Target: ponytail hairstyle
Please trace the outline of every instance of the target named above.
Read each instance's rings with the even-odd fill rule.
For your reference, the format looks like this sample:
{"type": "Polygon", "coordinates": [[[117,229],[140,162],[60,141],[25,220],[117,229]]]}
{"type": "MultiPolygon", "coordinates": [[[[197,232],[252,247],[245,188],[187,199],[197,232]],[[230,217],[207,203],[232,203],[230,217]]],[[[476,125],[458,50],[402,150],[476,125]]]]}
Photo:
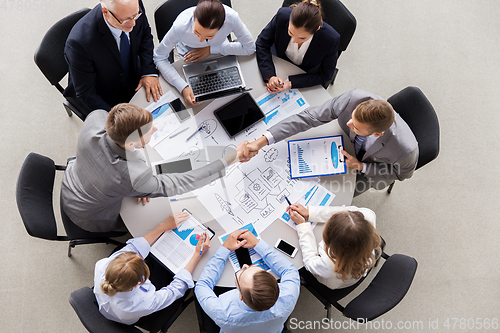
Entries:
{"type": "Polygon", "coordinates": [[[304,0],[298,4],[295,4],[291,6],[293,9],[290,15],[290,23],[296,28],[303,28],[312,35],[322,26],[323,22],[321,14],[321,8],[320,4],[318,0],[304,0]]]}
{"type": "Polygon", "coordinates": [[[340,279],[345,282],[351,278],[358,279],[369,269],[375,264],[376,258],[373,253],[374,249],[378,257],[382,252],[380,246],[381,239],[378,233],[371,223],[366,220],[363,214],[359,211],[342,211],[332,215],[326,224],[323,233],[323,238],[325,245],[325,251],[329,257],[335,264],[335,271],[340,279]]]}
{"type": "Polygon", "coordinates": [[[140,256],[134,252],[123,252],[115,257],[108,265],[105,272],[105,279],[100,286],[102,292],[109,296],[113,296],[118,292],[124,292],[132,290],[135,286],[144,284],[149,277],[150,273],[148,266],[140,256]]]}
{"type": "Polygon", "coordinates": [[[213,29],[219,30],[224,24],[226,15],[225,10],[222,4],[219,0],[200,0],[198,3],[194,12],[194,18],[203,28],[212,30],[213,29]]]}

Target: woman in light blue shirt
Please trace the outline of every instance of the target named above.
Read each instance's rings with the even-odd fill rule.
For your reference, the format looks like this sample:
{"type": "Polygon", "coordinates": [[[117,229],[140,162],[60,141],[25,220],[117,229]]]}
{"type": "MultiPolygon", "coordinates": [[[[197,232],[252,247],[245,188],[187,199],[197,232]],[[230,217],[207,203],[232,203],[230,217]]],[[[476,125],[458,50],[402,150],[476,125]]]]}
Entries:
{"type": "MultiPolygon", "coordinates": [[[[191,274],[201,257],[200,252],[203,237],[198,243],[195,252],[188,264],[175,275],[169,284],[158,290],[149,279],[150,275],[150,270],[144,259],[149,253],[151,244],[164,232],[175,228],[190,216],[187,212],[172,214],[154,229],[143,237],[136,238],[129,240],[124,248],[108,257],[100,260],[96,263],[94,281],[94,292],[99,306],[99,310],[107,319],[128,325],[135,324],[143,328],[152,329],[149,325],[154,325],[155,321],[148,316],[158,311],[165,310],[154,315],[163,316],[165,323],[169,318],[168,313],[173,313],[178,309],[166,309],[175,301],[183,296],[187,290],[195,286],[191,274]]],[[[209,237],[205,235],[203,249],[203,254],[210,246],[209,237]]],[[[168,273],[165,269],[158,275],[164,278],[168,273]]]]}
{"type": "Polygon", "coordinates": [[[196,7],[192,7],[181,12],[155,51],[153,59],[157,67],[167,82],[176,87],[183,95],[187,104],[196,105],[194,94],[169,61],[168,56],[174,46],[186,62],[196,62],[206,57],[210,54],[235,55],[252,55],[255,51],[255,43],[253,37],[239,17],[237,12],[231,8],[222,4],[219,0],[201,0],[196,7]],[[226,37],[232,32],[237,37],[237,42],[229,42],[226,37]]]}

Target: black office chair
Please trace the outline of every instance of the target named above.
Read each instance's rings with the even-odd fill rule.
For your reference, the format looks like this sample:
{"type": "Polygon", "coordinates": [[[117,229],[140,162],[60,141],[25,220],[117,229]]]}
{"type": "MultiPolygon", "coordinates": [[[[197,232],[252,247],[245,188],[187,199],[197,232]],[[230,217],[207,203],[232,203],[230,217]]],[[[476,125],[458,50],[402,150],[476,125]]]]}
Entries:
{"type": "MultiPolygon", "coordinates": [[[[324,305],[327,312],[327,318],[331,319],[331,305],[338,309],[345,316],[354,320],[362,322],[370,321],[378,317],[392,309],[403,299],[410,287],[417,268],[417,263],[415,259],[405,255],[397,254],[389,256],[383,251],[382,256],[385,260],[385,262],[367,288],[344,307],[337,302],[347,296],[362,283],[364,277],[354,285],[346,288],[338,289],[330,289],[318,281],[311,273],[304,269],[300,269],[301,281],[303,286],[307,289],[324,305]]],[[[371,273],[371,269],[367,276],[371,273]]]]}
{"type": "Polygon", "coordinates": [[[34,237],[50,240],[65,241],[69,241],[68,253],[68,257],[71,257],[71,249],[80,244],[105,243],[111,243],[119,246],[124,244],[108,237],[117,237],[125,235],[127,232],[117,232],[95,233],[89,232],[78,227],[66,216],[63,221],[67,236],[58,236],[57,231],[57,226],[53,208],[53,191],[55,175],[56,170],[65,170],[66,166],[55,165],[53,160],[47,157],[34,153],[30,153],[26,158],[23,164],[17,181],[16,194],[16,198],[18,209],[28,234],[34,237]]]}
{"type": "MultiPolygon", "coordinates": [[[[87,330],[91,333],[138,333],[142,331],[132,325],[127,325],[115,322],[107,319],[99,312],[99,308],[94,294],[92,288],[87,287],[83,287],[71,293],[69,300],[70,303],[80,320],[87,330]]],[[[148,323],[148,324],[159,327],[161,332],[167,332],[169,328],[186,307],[193,301],[194,296],[191,297],[182,302],[173,316],[166,321],[166,318],[159,317],[156,319],[159,323],[148,323]]],[[[156,332],[159,330],[155,330],[149,332],[156,332]]]]}
{"type": "MultiPolygon", "coordinates": [[[[322,8],[322,15],[323,21],[327,23],[335,29],[340,35],[340,41],[338,55],[340,58],[341,53],[346,50],[352,38],[356,28],[357,23],[354,16],[345,6],[340,0],[319,0],[322,8]]],[[[283,7],[288,7],[293,4],[301,2],[301,0],[284,0],[282,6],[283,7]]],[[[338,68],[336,67],[332,80],[323,87],[327,88],[331,84],[333,84],[338,72],[338,68]]]]}
{"type": "MultiPolygon", "coordinates": [[[[440,138],[439,123],[436,113],[430,102],[419,88],[415,87],[409,86],[392,96],[387,100],[405,121],[413,132],[418,143],[419,151],[419,155],[416,170],[437,158],[439,151],[439,142],[440,138]]],[[[387,191],[390,195],[395,182],[392,182],[387,191]]]]}
{"type": "MultiPolygon", "coordinates": [[[[91,10],[88,8],[84,8],[63,18],[57,22],[48,30],[34,54],[34,60],[36,64],[48,80],[54,86],[63,94],[64,89],[59,83],[68,72],[68,65],[64,56],[64,49],[67,38],[72,28],[84,15],[91,10]]],[[[85,120],[85,115],[89,113],[89,109],[76,99],[70,97],[64,100],[63,105],[69,117],[74,113],[81,119],[85,120]]]]}
{"type": "MultiPolygon", "coordinates": [[[[162,4],[155,9],[154,16],[158,40],[161,42],[165,35],[170,29],[173,23],[179,14],[184,10],[190,7],[196,6],[200,0],[167,0],[162,4]]],[[[230,7],[231,7],[231,0],[221,0],[222,3],[230,7]]],[[[168,58],[171,63],[174,63],[173,51],[171,51],[168,58]]]]}

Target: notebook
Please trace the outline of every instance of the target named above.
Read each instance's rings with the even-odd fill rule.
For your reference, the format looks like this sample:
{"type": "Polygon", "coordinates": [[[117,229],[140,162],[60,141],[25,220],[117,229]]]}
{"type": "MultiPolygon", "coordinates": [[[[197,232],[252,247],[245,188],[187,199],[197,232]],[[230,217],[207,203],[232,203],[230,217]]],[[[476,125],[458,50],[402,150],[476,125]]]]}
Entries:
{"type": "Polygon", "coordinates": [[[241,92],[245,90],[245,84],[239,64],[235,55],[230,55],[184,65],[182,68],[189,86],[192,90],[195,98],[197,102],[205,101],[230,95],[241,92]]]}

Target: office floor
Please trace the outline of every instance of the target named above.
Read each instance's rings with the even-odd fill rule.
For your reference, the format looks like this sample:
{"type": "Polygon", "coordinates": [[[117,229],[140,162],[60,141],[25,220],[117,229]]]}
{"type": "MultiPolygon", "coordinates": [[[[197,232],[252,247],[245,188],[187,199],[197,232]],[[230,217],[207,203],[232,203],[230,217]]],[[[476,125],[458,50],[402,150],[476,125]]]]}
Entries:
{"type": "MultiPolygon", "coordinates": [[[[377,214],[377,229],[387,242],[386,252],[407,254],[416,258],[419,265],[412,287],[399,305],[374,323],[372,328],[348,326],[348,321],[333,309],[333,327],[338,332],[381,332],[390,328],[399,332],[483,332],[500,319],[498,310],[500,266],[498,262],[500,231],[498,216],[500,158],[493,140],[500,124],[497,101],[500,67],[498,56],[500,52],[500,5],[496,1],[454,0],[391,0],[365,1],[343,0],[357,19],[358,26],[351,43],[338,62],[339,73],[334,86],[329,88],[330,95],[335,96],[353,88],[362,88],[386,98],[409,85],[420,87],[435,107],[441,126],[441,153],[438,159],[417,172],[412,179],[397,183],[390,197],[384,192],[367,192],[353,201],[354,205],[372,208],[377,214]]],[[[0,50],[1,150],[0,177],[2,222],[0,226],[0,282],[0,332],[86,332],[68,302],[69,293],[83,286],[93,286],[93,264],[112,250],[112,245],[88,245],[75,248],[71,259],[66,256],[67,243],[40,240],[28,236],[22,224],[15,202],[15,185],[19,169],[26,155],[32,151],[52,157],[58,163],[65,163],[66,158],[75,154],[77,136],[82,123],[76,116],[69,118],[63,109],[61,96],[46,80],[33,62],[34,51],[49,27],[63,16],[83,7],[93,7],[98,1],[82,0],[6,0],[0,2],[0,25],[2,44],[0,50]]],[[[255,38],[281,4],[281,0],[233,0],[233,5],[255,38]]],[[[321,320],[326,314],[321,305],[303,289],[291,323],[306,325],[306,321],[321,320]]],[[[170,332],[196,332],[195,308],[191,305],[171,328],[170,332]]],[[[153,27],[153,11],[163,0],[146,0],[147,14],[153,27]]],[[[294,332],[327,332],[320,329],[293,329],[296,325],[290,325],[294,332]]]]}

